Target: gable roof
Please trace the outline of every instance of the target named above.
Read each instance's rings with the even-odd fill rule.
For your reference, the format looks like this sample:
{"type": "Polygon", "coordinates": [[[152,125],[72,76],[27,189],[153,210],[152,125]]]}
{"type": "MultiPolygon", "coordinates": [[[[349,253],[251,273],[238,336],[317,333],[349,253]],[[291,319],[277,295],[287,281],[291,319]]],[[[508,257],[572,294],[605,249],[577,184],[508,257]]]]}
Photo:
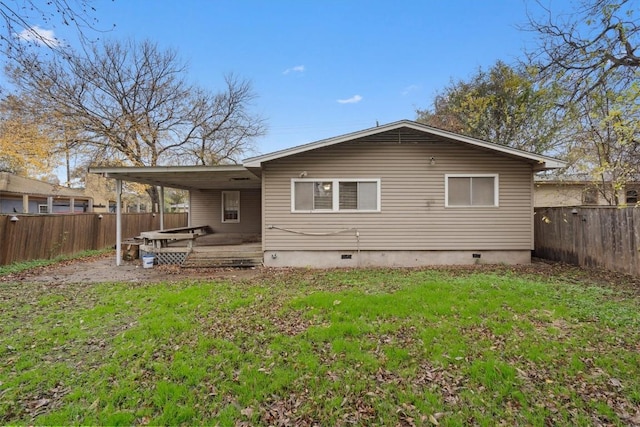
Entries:
{"type": "Polygon", "coordinates": [[[532,153],[466,136],[435,128],[409,120],[399,121],[347,134],[318,141],[249,158],[244,160],[243,166],[247,168],[260,168],[263,163],[305,152],[338,144],[360,138],[366,137],[393,130],[405,128],[421,132],[448,140],[490,150],[527,161],[534,164],[534,171],[539,171],[566,167],[566,162],[550,157],[532,153]]]}

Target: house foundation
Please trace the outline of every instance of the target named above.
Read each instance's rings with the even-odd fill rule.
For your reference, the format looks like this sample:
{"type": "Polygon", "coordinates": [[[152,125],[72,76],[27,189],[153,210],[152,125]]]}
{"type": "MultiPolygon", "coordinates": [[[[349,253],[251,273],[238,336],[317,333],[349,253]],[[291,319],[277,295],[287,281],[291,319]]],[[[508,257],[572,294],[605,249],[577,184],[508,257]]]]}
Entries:
{"type": "Polygon", "coordinates": [[[531,264],[531,250],[512,250],[506,251],[484,250],[476,251],[340,251],[264,251],[264,265],[268,267],[306,267],[310,268],[363,267],[420,267],[436,265],[511,264],[531,264]]]}

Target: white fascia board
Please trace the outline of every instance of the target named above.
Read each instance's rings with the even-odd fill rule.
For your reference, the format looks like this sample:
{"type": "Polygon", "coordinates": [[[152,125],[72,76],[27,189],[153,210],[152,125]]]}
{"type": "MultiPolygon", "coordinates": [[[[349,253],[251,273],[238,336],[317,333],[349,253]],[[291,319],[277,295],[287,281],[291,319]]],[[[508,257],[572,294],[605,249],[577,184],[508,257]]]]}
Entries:
{"type": "Polygon", "coordinates": [[[145,173],[170,172],[174,173],[195,172],[224,171],[243,171],[247,169],[241,165],[213,165],[211,166],[167,166],[119,167],[90,167],[88,172],[98,174],[120,174],[134,172],[139,173],[145,173]]]}

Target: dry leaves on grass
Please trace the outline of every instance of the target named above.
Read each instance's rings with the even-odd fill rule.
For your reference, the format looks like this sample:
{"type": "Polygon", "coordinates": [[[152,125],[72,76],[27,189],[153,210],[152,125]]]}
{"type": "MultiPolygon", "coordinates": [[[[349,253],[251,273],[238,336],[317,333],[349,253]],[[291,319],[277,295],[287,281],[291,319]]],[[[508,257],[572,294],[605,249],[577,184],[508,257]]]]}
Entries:
{"type": "Polygon", "coordinates": [[[37,395],[26,396],[23,400],[20,401],[22,407],[33,420],[40,415],[51,411],[62,406],[63,404],[63,397],[70,392],[70,389],[61,384],[59,384],[52,388],[41,392],[37,395]]]}

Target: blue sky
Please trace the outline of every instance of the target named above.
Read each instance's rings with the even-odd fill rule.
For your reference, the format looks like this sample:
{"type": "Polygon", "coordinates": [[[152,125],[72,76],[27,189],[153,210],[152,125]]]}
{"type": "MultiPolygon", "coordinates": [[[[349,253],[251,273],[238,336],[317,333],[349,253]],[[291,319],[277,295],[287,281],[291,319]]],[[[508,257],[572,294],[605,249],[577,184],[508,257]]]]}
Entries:
{"type": "Polygon", "coordinates": [[[115,23],[115,29],[101,37],[156,41],[161,47],[176,49],[189,66],[189,77],[196,83],[215,92],[222,87],[224,73],[233,73],[250,80],[258,97],[253,108],[266,118],[269,130],[257,143],[258,152],[263,153],[342,134],[402,119],[416,119],[416,109],[428,108],[436,92],[453,80],[466,79],[480,67],[489,67],[499,59],[511,64],[522,56],[523,49],[532,43],[532,34],[519,30],[517,26],[525,24],[527,7],[537,9],[535,2],[522,0],[437,0],[395,1],[327,0],[323,1],[289,0],[221,0],[217,1],[191,0],[96,0],[95,5],[100,27],[108,28],[115,23]]]}

